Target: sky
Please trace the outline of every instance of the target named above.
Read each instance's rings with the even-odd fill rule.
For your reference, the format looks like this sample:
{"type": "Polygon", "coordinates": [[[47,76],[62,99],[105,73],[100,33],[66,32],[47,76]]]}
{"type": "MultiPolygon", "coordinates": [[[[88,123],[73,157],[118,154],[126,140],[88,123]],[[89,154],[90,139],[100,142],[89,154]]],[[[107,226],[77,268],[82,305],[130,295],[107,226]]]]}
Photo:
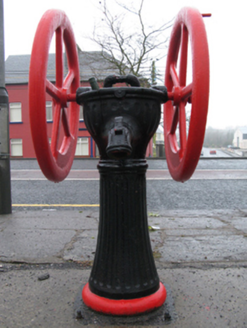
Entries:
{"type": "MultiPolygon", "coordinates": [[[[210,90],[207,126],[220,129],[239,126],[247,126],[247,105],[244,100],[247,93],[247,70],[246,5],[244,0],[227,0],[223,1],[211,0],[144,0],[144,20],[150,25],[169,21],[184,7],[195,7],[202,13],[211,13],[212,17],[204,19],[207,34],[210,58],[210,90]]],[[[82,36],[92,35],[94,24],[100,19],[99,0],[42,0],[38,1],[24,0],[3,0],[4,6],[5,58],[10,55],[31,54],[32,45],[35,33],[39,20],[47,9],[62,9],[68,17],[74,30],[76,41],[82,50],[86,51],[97,50],[96,46],[82,36]]],[[[160,70],[165,72],[165,60],[160,65],[160,70]]],[[[106,0],[114,8],[116,0],[106,0]]],[[[127,5],[132,0],[124,0],[127,5]]]]}

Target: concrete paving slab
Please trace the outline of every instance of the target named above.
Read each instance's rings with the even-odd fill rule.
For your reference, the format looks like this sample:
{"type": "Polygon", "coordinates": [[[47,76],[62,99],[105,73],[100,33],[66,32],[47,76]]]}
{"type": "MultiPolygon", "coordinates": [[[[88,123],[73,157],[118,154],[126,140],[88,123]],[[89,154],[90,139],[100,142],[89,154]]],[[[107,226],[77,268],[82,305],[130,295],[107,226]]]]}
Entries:
{"type": "Polygon", "coordinates": [[[154,231],[150,232],[151,241],[156,259],[159,263],[174,262],[196,262],[237,261],[247,261],[247,241],[245,229],[247,220],[245,216],[239,218],[240,212],[238,211],[223,212],[211,211],[210,216],[202,211],[191,211],[188,216],[178,210],[173,217],[172,212],[167,213],[166,217],[161,216],[149,217],[149,225],[155,227],[154,231]]]}
{"type": "Polygon", "coordinates": [[[1,297],[0,314],[0,326],[4,328],[20,327],[24,328],[45,327],[61,327],[71,328],[80,326],[78,322],[74,319],[74,304],[76,295],[81,284],[86,282],[89,273],[88,270],[83,272],[76,270],[54,270],[50,269],[45,271],[49,273],[50,278],[39,282],[38,277],[45,272],[42,270],[33,270],[18,270],[0,274],[1,284],[0,299],[1,297]]]}
{"type": "Polygon", "coordinates": [[[74,218],[66,217],[62,217],[59,215],[55,218],[49,216],[41,218],[37,218],[35,217],[31,219],[25,217],[17,219],[12,218],[0,225],[1,229],[6,231],[23,230],[54,230],[59,231],[74,230],[72,231],[89,229],[92,230],[98,230],[98,222],[92,217],[88,218],[84,216],[82,217],[74,218]]]}
{"type": "Polygon", "coordinates": [[[213,327],[217,328],[230,327],[247,327],[247,321],[246,304],[247,299],[246,295],[247,289],[247,268],[242,268],[197,270],[187,268],[185,269],[161,270],[159,275],[164,282],[169,285],[171,289],[176,311],[178,317],[177,321],[173,322],[170,327],[182,328],[203,327],[213,327]]]}
{"type": "MultiPolygon", "coordinates": [[[[9,262],[47,263],[54,262],[56,263],[64,261],[63,256],[65,252],[65,260],[70,259],[70,256],[66,256],[69,249],[73,249],[73,244],[77,239],[78,235],[85,230],[90,230],[87,232],[97,236],[98,220],[90,211],[76,211],[36,211],[30,212],[16,212],[10,215],[4,216],[0,216],[0,261],[9,262]]],[[[82,257],[83,247],[80,243],[77,253],[82,257]]],[[[92,254],[95,249],[96,240],[94,244],[88,254],[92,254]]],[[[84,247],[88,248],[88,240],[84,239],[84,247]]],[[[93,256],[90,257],[91,261],[93,256]]]]}
{"type": "Polygon", "coordinates": [[[221,261],[247,261],[247,239],[242,236],[211,236],[199,236],[185,237],[187,236],[178,237],[174,236],[170,237],[166,237],[163,243],[158,243],[155,247],[156,254],[161,255],[156,257],[159,262],[187,262],[195,261],[193,262],[204,261],[210,262],[221,261]]]}
{"type": "Polygon", "coordinates": [[[0,232],[0,261],[9,262],[43,263],[60,262],[62,261],[59,255],[65,244],[69,243],[75,234],[74,230],[43,230],[39,229],[25,230],[26,229],[18,230],[15,229],[11,230],[6,230],[0,232]]]}
{"type": "Polygon", "coordinates": [[[31,229],[31,228],[46,229],[83,229],[98,229],[98,212],[86,210],[68,211],[49,209],[45,209],[38,211],[13,211],[13,213],[8,215],[0,215],[0,224],[7,224],[11,230],[16,224],[18,228],[24,227],[31,229]]]}
{"type": "Polygon", "coordinates": [[[191,216],[187,217],[185,215],[181,216],[181,213],[179,216],[169,217],[165,216],[149,217],[149,221],[148,219],[150,225],[156,225],[160,226],[160,228],[168,230],[171,229],[176,229],[183,228],[183,226],[186,230],[189,229],[216,229],[225,227],[227,223],[222,222],[220,219],[216,218],[208,217],[206,216],[192,217],[191,216]]]}
{"type": "Polygon", "coordinates": [[[63,258],[64,260],[81,261],[89,261],[93,262],[96,247],[97,235],[97,231],[93,230],[86,230],[74,237],[74,240],[72,244],[71,242],[70,248],[68,244],[64,251],[63,258]]]}
{"type": "Polygon", "coordinates": [[[241,216],[240,215],[236,215],[229,218],[229,217],[224,218],[224,221],[233,227],[237,230],[245,233],[246,235],[247,233],[247,213],[243,212],[241,216]]]}
{"type": "Polygon", "coordinates": [[[168,324],[170,328],[213,327],[221,328],[230,327],[247,327],[246,299],[247,291],[246,268],[210,269],[206,270],[186,268],[180,269],[163,269],[158,272],[161,280],[165,285],[168,291],[168,298],[162,308],[150,314],[134,317],[114,317],[97,314],[86,307],[78,298],[81,294],[81,288],[87,281],[91,271],[77,268],[71,268],[61,265],[61,268],[49,266],[42,269],[32,267],[10,268],[0,274],[1,285],[0,292],[1,303],[0,308],[0,326],[4,328],[24,327],[29,328],[39,327],[70,328],[86,326],[93,327],[103,326],[108,327],[135,327],[139,326],[156,327],[162,327],[168,324]],[[49,274],[49,278],[43,281],[37,280],[44,272],[49,274]]]}

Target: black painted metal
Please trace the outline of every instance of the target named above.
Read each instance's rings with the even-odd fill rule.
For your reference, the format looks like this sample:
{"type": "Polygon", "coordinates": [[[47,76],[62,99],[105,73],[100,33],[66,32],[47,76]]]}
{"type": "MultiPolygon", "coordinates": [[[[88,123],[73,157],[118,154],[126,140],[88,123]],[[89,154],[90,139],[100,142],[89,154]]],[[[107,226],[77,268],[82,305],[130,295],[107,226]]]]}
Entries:
{"type": "MultiPolygon", "coordinates": [[[[147,296],[158,290],[159,286],[159,281],[152,253],[149,236],[147,219],[146,196],[146,180],[145,175],[147,167],[145,156],[147,146],[158,126],[160,120],[161,104],[167,101],[166,89],[158,90],[136,87],[128,87],[114,88],[110,85],[116,80],[111,77],[106,84],[108,87],[93,91],[89,91],[83,88],[77,89],[77,102],[83,106],[85,123],[88,129],[98,146],[100,154],[100,160],[98,166],[100,174],[100,219],[97,246],[94,262],[89,282],[89,286],[92,292],[100,296],[112,299],[132,299],[147,296]]],[[[136,83],[136,77],[132,79],[129,75],[127,79],[120,76],[121,80],[136,83]]]]}
{"type": "Polygon", "coordinates": [[[124,117],[120,116],[119,117],[115,117],[114,122],[114,127],[109,131],[108,136],[108,144],[106,149],[107,155],[111,158],[120,159],[128,157],[131,155],[132,149],[130,141],[130,132],[128,128],[124,126],[123,122],[123,118],[124,117]]]}
{"type": "Polygon", "coordinates": [[[134,87],[135,86],[140,87],[140,83],[137,77],[133,75],[122,76],[114,75],[110,75],[105,79],[104,84],[104,88],[107,87],[112,87],[113,84],[120,83],[125,83],[130,85],[134,87]]]}
{"type": "Polygon", "coordinates": [[[145,174],[147,165],[145,160],[135,161],[130,160],[126,162],[116,161],[100,161],[98,166],[100,174],[100,221],[96,253],[93,267],[89,281],[90,290],[98,295],[109,298],[116,299],[128,299],[142,297],[153,293],[159,289],[159,280],[154,262],[150,244],[147,220],[146,199],[146,183],[145,174]]]}

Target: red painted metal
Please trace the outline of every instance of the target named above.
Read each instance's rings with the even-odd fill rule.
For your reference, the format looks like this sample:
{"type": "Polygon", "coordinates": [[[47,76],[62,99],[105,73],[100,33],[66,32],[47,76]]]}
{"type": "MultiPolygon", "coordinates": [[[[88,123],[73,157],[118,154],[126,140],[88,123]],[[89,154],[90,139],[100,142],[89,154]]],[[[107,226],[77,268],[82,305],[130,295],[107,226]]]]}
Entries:
{"type": "Polygon", "coordinates": [[[79,106],[75,101],[75,93],[79,85],[79,66],[76,43],[70,22],[64,12],[57,10],[48,10],[42,17],[37,29],[34,40],[33,45],[30,64],[29,81],[29,110],[31,130],[36,155],[40,166],[45,176],[51,181],[58,182],[66,178],[71,168],[75,153],[79,120],[79,106]],[[54,85],[46,78],[47,72],[48,55],[51,41],[55,33],[56,53],[56,84],[54,85]],[[51,144],[49,144],[46,119],[46,95],[51,95],[53,102],[53,122],[51,138],[51,144]],[[67,57],[68,73],[64,79],[63,60],[63,43],[65,47],[67,57]]]}
{"type": "Polygon", "coordinates": [[[85,304],[92,309],[98,312],[113,315],[123,316],[130,315],[134,315],[149,312],[161,306],[165,301],[167,293],[164,285],[160,282],[160,287],[158,291],[148,296],[142,298],[132,299],[125,299],[117,300],[105,298],[97,295],[91,292],[89,288],[88,282],[82,290],[82,297],[85,304]]]}
{"type": "Polygon", "coordinates": [[[167,88],[169,101],[164,104],[164,126],[165,148],[168,166],[170,173],[174,180],[183,182],[189,179],[193,173],[199,160],[203,143],[205,131],[208,106],[209,90],[209,57],[207,40],[205,28],[202,16],[197,9],[185,7],[179,12],[176,18],[171,35],[167,58],[165,77],[165,85],[167,88]],[[189,40],[191,45],[192,63],[192,82],[186,85],[187,71],[187,56],[189,40]],[[186,108],[187,103],[191,103],[191,113],[189,127],[187,129],[186,108]],[[177,140],[177,127],[179,143],[177,140]]]}

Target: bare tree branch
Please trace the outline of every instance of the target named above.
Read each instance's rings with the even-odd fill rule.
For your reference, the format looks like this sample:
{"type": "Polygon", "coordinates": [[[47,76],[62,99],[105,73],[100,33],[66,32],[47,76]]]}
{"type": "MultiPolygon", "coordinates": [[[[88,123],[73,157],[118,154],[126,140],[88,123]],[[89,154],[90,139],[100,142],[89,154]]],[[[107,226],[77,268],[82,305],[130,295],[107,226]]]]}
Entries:
{"type": "Polygon", "coordinates": [[[107,5],[107,0],[101,1],[102,19],[98,25],[94,29],[93,35],[90,39],[96,43],[100,47],[102,56],[103,59],[108,62],[111,67],[115,67],[119,74],[123,75],[131,73],[143,79],[149,79],[151,75],[151,54],[155,53],[155,58],[158,60],[164,56],[164,51],[162,55],[158,54],[158,49],[166,49],[166,46],[168,39],[165,32],[172,26],[172,20],[167,22],[158,27],[149,26],[150,22],[148,24],[143,17],[143,9],[145,0],[140,1],[138,9],[133,7],[129,7],[124,3],[120,1],[115,1],[121,10],[122,13],[114,14],[107,5]],[[147,66],[149,66],[149,70],[147,73],[147,66]]]}

